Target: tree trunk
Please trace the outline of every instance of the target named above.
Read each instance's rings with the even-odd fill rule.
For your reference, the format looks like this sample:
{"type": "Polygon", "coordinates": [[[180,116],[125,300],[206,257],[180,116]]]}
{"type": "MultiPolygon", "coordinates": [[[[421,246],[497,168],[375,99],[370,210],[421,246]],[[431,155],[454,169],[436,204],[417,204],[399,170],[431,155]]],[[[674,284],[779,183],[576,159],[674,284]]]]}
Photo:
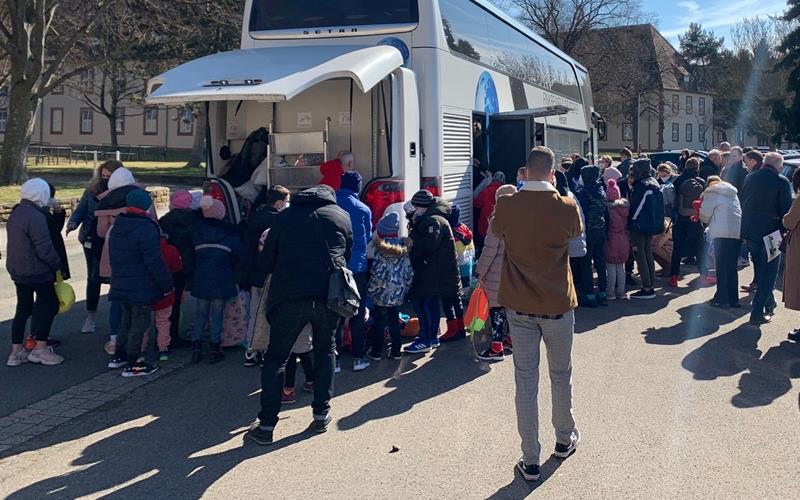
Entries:
{"type": "Polygon", "coordinates": [[[206,135],[206,127],[207,117],[204,103],[199,103],[197,115],[195,122],[193,143],[191,156],[186,166],[188,168],[198,168],[204,159],[204,150],[206,135]]]}
{"type": "Polygon", "coordinates": [[[9,98],[9,112],[7,126],[5,133],[0,164],[0,185],[21,184],[27,179],[27,156],[36,118],[36,113],[39,102],[39,98],[32,92],[30,87],[23,85],[11,86],[9,98]]]}
{"type": "Polygon", "coordinates": [[[116,108],[112,106],[112,110],[110,114],[105,116],[109,120],[110,140],[110,144],[116,149],[118,146],[118,134],[116,128],[116,108]]]}

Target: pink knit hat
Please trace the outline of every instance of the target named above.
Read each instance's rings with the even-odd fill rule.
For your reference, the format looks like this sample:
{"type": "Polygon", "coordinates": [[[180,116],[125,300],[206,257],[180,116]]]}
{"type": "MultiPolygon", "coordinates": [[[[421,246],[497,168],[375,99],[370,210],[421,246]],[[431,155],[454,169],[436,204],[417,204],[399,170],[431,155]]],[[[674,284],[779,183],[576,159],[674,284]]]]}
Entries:
{"type": "Polygon", "coordinates": [[[183,190],[178,190],[171,195],[170,202],[171,209],[191,209],[193,201],[193,197],[189,191],[183,190]]]}
{"type": "Polygon", "coordinates": [[[209,196],[202,196],[200,203],[200,207],[205,218],[221,220],[225,217],[226,211],[223,203],[209,196]]]}
{"type": "Polygon", "coordinates": [[[621,199],[621,193],[619,188],[615,179],[609,179],[607,189],[607,197],[609,201],[615,201],[621,199]]]}
{"type": "Polygon", "coordinates": [[[619,180],[622,176],[621,172],[617,168],[613,167],[609,167],[604,170],[603,175],[603,180],[607,186],[610,179],[619,180]]]}

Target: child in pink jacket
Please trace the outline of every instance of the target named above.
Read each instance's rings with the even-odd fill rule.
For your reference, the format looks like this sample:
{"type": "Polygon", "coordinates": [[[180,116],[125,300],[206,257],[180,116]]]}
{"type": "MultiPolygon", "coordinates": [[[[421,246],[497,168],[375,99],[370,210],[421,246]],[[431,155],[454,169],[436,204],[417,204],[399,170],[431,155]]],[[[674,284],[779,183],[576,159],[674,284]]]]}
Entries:
{"type": "Polygon", "coordinates": [[[607,189],[609,215],[608,234],[605,251],[606,255],[607,289],[607,300],[626,299],[626,288],[625,263],[628,261],[630,253],[630,239],[627,225],[630,207],[628,200],[622,198],[619,187],[614,179],[609,179],[607,189]]]}

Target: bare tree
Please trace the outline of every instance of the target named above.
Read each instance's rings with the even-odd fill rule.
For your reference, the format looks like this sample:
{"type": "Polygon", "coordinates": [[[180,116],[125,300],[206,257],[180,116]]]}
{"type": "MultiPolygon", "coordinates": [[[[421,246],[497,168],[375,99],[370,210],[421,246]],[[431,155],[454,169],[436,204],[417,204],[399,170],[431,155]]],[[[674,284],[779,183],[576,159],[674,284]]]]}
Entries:
{"type": "Polygon", "coordinates": [[[522,22],[569,55],[571,55],[583,37],[590,31],[594,29],[653,21],[653,16],[643,13],[640,0],[504,0],[501,4],[515,14],[522,22]]]}
{"type": "Polygon", "coordinates": [[[73,60],[77,47],[85,41],[86,33],[98,19],[98,13],[110,7],[114,0],[4,0],[0,5],[0,47],[8,55],[9,113],[0,165],[0,184],[19,183],[26,179],[27,151],[35,123],[36,111],[43,97],[53,89],[93,63],[73,60]],[[70,60],[69,70],[63,70],[70,60]]]}

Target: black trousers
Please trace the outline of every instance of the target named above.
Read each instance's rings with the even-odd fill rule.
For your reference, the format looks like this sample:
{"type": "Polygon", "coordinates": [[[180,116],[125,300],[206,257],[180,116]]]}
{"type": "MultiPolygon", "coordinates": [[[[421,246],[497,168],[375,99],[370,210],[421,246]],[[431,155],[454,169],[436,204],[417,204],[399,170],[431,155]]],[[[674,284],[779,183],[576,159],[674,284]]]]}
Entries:
{"type": "Polygon", "coordinates": [[[340,317],[328,308],[325,300],[299,299],[277,305],[269,316],[271,328],[269,345],[262,366],[262,375],[261,410],[258,417],[262,426],[272,428],[277,424],[281,403],[281,394],[284,384],[286,365],[297,337],[307,324],[311,323],[313,332],[314,396],[312,407],[314,418],[323,419],[328,415],[334,388],[335,346],[334,336],[340,317]]]}
{"type": "Polygon", "coordinates": [[[177,347],[180,339],[179,335],[180,331],[181,305],[187,282],[187,276],[183,271],[172,275],[175,297],[170,318],[170,329],[171,347],[177,347]]]}
{"type": "Polygon", "coordinates": [[[285,369],[285,374],[284,387],[288,390],[294,390],[296,381],[297,367],[297,362],[299,360],[304,372],[306,382],[314,382],[313,364],[313,360],[311,352],[301,354],[291,353],[285,369]]]}
{"type": "Polygon", "coordinates": [[[98,307],[101,289],[101,282],[98,275],[94,271],[94,266],[95,258],[93,248],[84,246],[83,250],[87,267],[86,300],[86,310],[93,313],[97,311],[98,307]]]}
{"type": "Polygon", "coordinates": [[[38,341],[46,341],[49,336],[53,321],[59,309],[59,305],[53,282],[32,284],[15,284],[17,299],[16,311],[12,324],[12,344],[18,345],[23,343],[26,325],[29,318],[31,318],[31,334],[38,341]]]}
{"type": "Polygon", "coordinates": [[[714,245],[716,264],[717,289],[714,299],[716,303],[727,305],[739,304],[738,277],[738,259],[740,255],[740,240],[727,238],[714,238],[714,245]]]}
{"type": "Polygon", "coordinates": [[[689,257],[697,257],[701,274],[705,274],[705,250],[704,231],[701,222],[693,222],[687,217],[679,216],[673,227],[673,237],[674,245],[672,259],[670,269],[670,274],[674,276],[680,275],[681,258],[689,257]]]}

